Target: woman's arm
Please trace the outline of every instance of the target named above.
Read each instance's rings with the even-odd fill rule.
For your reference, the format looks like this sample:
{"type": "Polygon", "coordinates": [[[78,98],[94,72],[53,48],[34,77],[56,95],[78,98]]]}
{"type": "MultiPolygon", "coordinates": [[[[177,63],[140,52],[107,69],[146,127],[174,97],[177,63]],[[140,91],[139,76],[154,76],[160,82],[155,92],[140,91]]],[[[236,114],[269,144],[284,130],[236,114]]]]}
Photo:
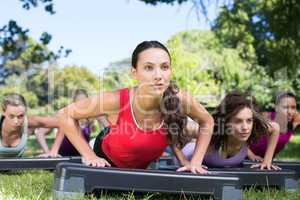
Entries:
{"type": "Polygon", "coordinates": [[[180,163],[181,166],[185,166],[189,164],[190,162],[183,153],[181,149],[180,149],[175,145],[174,145],[171,147],[173,152],[177,159],[180,163]]]}
{"type": "MultiPolygon", "coordinates": [[[[185,136],[188,138],[193,138],[191,139],[198,138],[199,134],[199,124],[195,122],[192,120],[188,119],[187,124],[185,130],[185,136]]],[[[174,145],[172,146],[172,150],[177,159],[180,163],[181,167],[182,166],[188,165],[190,161],[188,160],[180,148],[174,145]]]]}
{"type": "Polygon", "coordinates": [[[58,153],[60,147],[64,138],[64,133],[60,130],[62,129],[58,129],[57,133],[56,134],[55,140],[52,146],[50,151],[46,152],[43,154],[39,155],[39,157],[61,157],[58,153]]]}
{"type": "Polygon", "coordinates": [[[44,128],[58,128],[59,125],[58,118],[55,114],[54,116],[44,116],[46,117],[38,116],[29,116],[28,119],[28,127],[31,128],[39,128],[43,127],[44,128]]]}
{"type": "Polygon", "coordinates": [[[268,144],[263,161],[260,165],[255,165],[252,167],[254,167],[260,166],[260,170],[261,169],[267,168],[269,170],[273,169],[277,170],[280,169],[279,167],[272,165],[272,161],[273,157],[275,151],[279,136],[280,129],[279,125],[275,122],[270,122],[269,133],[270,134],[269,137],[268,144]]]}
{"type": "Polygon", "coordinates": [[[91,97],[71,104],[59,111],[59,116],[58,114],[60,128],[70,141],[83,157],[85,164],[100,167],[109,166],[109,163],[105,160],[96,156],[94,152],[85,140],[81,136],[81,131],[79,127],[78,120],[81,119],[94,118],[105,114],[105,113],[109,115],[110,113],[114,114],[119,111],[119,92],[104,92],[106,93],[101,93],[97,96],[91,97]]]}
{"type": "Polygon", "coordinates": [[[191,170],[194,173],[200,172],[198,173],[208,173],[202,167],[202,162],[205,154],[209,145],[213,131],[214,123],[214,121],[212,117],[203,106],[196,101],[192,96],[185,92],[180,92],[179,97],[181,100],[184,112],[196,122],[199,124],[198,136],[197,137],[195,149],[189,166],[185,166],[179,169],[177,170],[179,171],[191,170]]]}
{"type": "Polygon", "coordinates": [[[52,129],[50,128],[37,128],[39,129],[35,129],[34,133],[38,142],[42,149],[43,149],[44,153],[49,153],[49,148],[46,142],[45,135],[50,134],[48,133],[52,131],[52,129]]]}

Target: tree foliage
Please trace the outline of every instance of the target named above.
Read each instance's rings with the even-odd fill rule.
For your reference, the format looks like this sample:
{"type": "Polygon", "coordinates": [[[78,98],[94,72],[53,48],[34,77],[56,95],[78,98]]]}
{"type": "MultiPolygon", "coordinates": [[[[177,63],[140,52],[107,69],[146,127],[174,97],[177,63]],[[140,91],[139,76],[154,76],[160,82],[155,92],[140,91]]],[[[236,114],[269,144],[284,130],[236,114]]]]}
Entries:
{"type": "Polygon", "coordinates": [[[198,97],[199,100],[211,106],[216,104],[226,91],[236,89],[245,89],[250,87],[249,77],[252,75],[249,69],[250,64],[239,57],[239,53],[237,50],[223,47],[218,39],[212,31],[205,31],[195,30],[193,31],[185,31],[177,34],[170,39],[167,44],[171,52],[172,58],[172,69],[174,77],[173,78],[178,83],[180,87],[190,92],[194,95],[198,97]]]}
{"type": "MultiPolygon", "coordinates": [[[[5,79],[12,75],[18,75],[29,72],[31,75],[35,71],[34,67],[35,68],[46,62],[53,62],[62,56],[67,56],[72,51],[69,49],[65,49],[61,46],[57,52],[51,51],[46,47],[51,41],[52,37],[49,33],[45,32],[40,35],[39,41],[34,41],[30,38],[29,33],[29,29],[25,29],[18,25],[16,21],[10,20],[7,24],[0,28],[0,85],[5,84],[5,79]]],[[[39,4],[43,4],[46,11],[51,14],[54,14],[53,5],[52,0],[20,0],[22,4],[22,7],[28,10],[33,7],[37,7],[39,4]]]]}
{"type": "Polygon", "coordinates": [[[40,3],[41,4],[44,6],[45,11],[51,14],[55,14],[54,6],[53,1],[54,0],[18,0],[21,1],[22,5],[23,8],[27,10],[31,9],[33,7],[38,7],[40,3]]]}
{"type": "Polygon", "coordinates": [[[230,6],[225,6],[216,21],[214,29],[223,44],[233,48],[241,49],[241,54],[242,58],[256,62],[267,69],[268,74],[274,77],[276,76],[276,71],[286,70],[288,77],[295,78],[296,71],[300,66],[300,25],[298,19],[300,15],[300,1],[295,1],[275,0],[273,1],[252,0],[248,1],[236,1],[230,6]]]}
{"type": "Polygon", "coordinates": [[[51,66],[48,68],[42,70],[26,82],[27,89],[37,95],[39,102],[39,106],[44,106],[50,103],[53,105],[55,110],[60,108],[69,103],[75,90],[78,89],[83,89],[87,90],[90,95],[92,95],[98,92],[100,87],[100,83],[99,78],[90,71],[85,67],[73,66],[68,66],[62,69],[55,66],[51,66]]]}

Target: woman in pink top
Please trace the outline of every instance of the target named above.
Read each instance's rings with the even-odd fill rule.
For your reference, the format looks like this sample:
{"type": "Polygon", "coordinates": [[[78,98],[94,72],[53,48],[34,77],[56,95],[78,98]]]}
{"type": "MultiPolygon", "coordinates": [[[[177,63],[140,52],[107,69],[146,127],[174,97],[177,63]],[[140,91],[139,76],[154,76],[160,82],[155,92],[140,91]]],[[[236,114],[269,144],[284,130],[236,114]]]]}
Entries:
{"type": "MultiPolygon", "coordinates": [[[[289,142],[296,128],[300,123],[300,115],[297,111],[297,107],[296,98],[294,94],[290,92],[283,92],[276,96],[276,103],[275,112],[264,113],[266,116],[273,121],[278,123],[280,127],[280,133],[277,145],[275,151],[275,155],[284,149],[285,145],[289,142]]],[[[261,161],[264,154],[266,150],[269,139],[267,136],[262,136],[256,142],[252,144],[248,150],[248,159],[255,161],[261,161]]]]}

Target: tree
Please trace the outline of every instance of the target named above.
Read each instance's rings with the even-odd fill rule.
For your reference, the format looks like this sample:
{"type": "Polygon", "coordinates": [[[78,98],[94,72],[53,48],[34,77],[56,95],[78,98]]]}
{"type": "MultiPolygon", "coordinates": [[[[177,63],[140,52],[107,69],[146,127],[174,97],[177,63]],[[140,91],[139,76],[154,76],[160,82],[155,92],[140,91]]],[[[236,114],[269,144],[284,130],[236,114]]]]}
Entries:
{"type": "Polygon", "coordinates": [[[49,68],[43,69],[33,76],[26,84],[28,91],[31,91],[36,94],[39,100],[39,105],[44,106],[48,104],[54,105],[54,109],[56,110],[71,102],[72,96],[76,89],[83,89],[87,90],[90,95],[92,95],[98,92],[100,88],[100,80],[90,71],[86,67],[72,66],[68,66],[60,70],[57,66],[50,66],[49,68]]]}
{"type": "Polygon", "coordinates": [[[216,21],[214,29],[221,41],[228,46],[234,48],[238,48],[242,50],[241,57],[254,62],[258,62],[258,64],[266,68],[267,72],[273,77],[275,77],[278,71],[280,75],[285,69],[286,73],[286,77],[295,78],[296,72],[300,65],[300,34],[299,36],[300,26],[299,21],[297,16],[300,16],[300,1],[294,1],[276,0],[272,1],[253,0],[249,1],[236,1],[230,6],[223,7],[223,9],[216,21]]]}
{"type": "Polygon", "coordinates": [[[128,87],[132,86],[136,84],[136,81],[132,79],[130,70],[131,68],[131,62],[130,58],[126,58],[119,61],[114,62],[110,63],[108,67],[105,70],[102,77],[101,78],[101,86],[102,86],[104,90],[114,90],[119,89],[124,87],[128,87]]]}
{"type": "MultiPolygon", "coordinates": [[[[53,62],[62,56],[66,56],[72,51],[62,47],[56,52],[48,50],[47,45],[51,42],[52,36],[45,31],[40,37],[40,41],[33,41],[28,35],[30,29],[24,29],[18,25],[16,21],[10,20],[7,25],[4,25],[0,30],[0,85],[5,84],[4,80],[8,77],[12,75],[19,75],[22,73],[32,69],[32,67],[35,67],[46,62],[53,62]]],[[[33,7],[37,7],[39,3],[43,4],[46,11],[51,14],[54,14],[53,5],[52,0],[20,0],[22,3],[24,8],[28,10],[33,7]]],[[[30,73],[32,74],[32,70],[30,73]]]]}
{"type": "MultiPolygon", "coordinates": [[[[239,56],[249,64],[253,75],[250,79],[253,84],[248,89],[253,92],[259,94],[258,99],[268,107],[272,106],[272,96],[280,90],[288,90],[297,93],[300,88],[300,73],[299,68],[300,64],[300,25],[298,19],[300,15],[300,1],[290,1],[280,0],[266,1],[260,0],[238,1],[214,0],[216,1],[196,0],[188,0],[184,1],[174,0],[167,1],[161,0],[140,0],[146,3],[153,5],[160,3],[172,4],[177,3],[192,2],[194,6],[200,8],[201,14],[208,14],[205,12],[212,1],[217,5],[223,5],[220,13],[213,25],[213,30],[223,46],[228,48],[235,49],[239,52],[239,56]]],[[[300,94],[297,99],[300,100],[300,94]]]]}
{"type": "Polygon", "coordinates": [[[27,10],[31,9],[33,7],[38,7],[40,3],[41,4],[44,6],[45,11],[51,14],[55,14],[53,2],[53,0],[20,0],[22,3],[22,7],[27,10]]]}
{"type": "Polygon", "coordinates": [[[191,31],[185,31],[177,34],[168,40],[167,45],[170,50],[172,58],[173,79],[178,83],[180,87],[188,91],[199,98],[199,100],[211,106],[215,106],[224,93],[230,90],[237,89],[248,89],[250,86],[249,78],[252,74],[249,70],[249,63],[241,59],[237,50],[223,47],[218,39],[212,31],[206,31],[195,30],[191,31]]]}

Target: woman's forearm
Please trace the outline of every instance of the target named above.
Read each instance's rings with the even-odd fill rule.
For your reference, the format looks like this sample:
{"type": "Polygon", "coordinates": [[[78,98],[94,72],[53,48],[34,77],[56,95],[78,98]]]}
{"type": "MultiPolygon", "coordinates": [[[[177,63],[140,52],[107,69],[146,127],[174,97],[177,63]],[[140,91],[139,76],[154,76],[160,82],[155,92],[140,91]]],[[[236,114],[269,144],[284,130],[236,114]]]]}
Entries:
{"type": "Polygon", "coordinates": [[[174,146],[173,145],[172,150],[177,159],[183,167],[185,165],[188,163],[189,163],[189,161],[183,153],[182,150],[181,150],[176,146],[174,146]]]}
{"type": "Polygon", "coordinates": [[[274,153],[275,151],[279,136],[279,129],[280,129],[278,124],[276,123],[272,123],[271,133],[269,137],[269,140],[267,150],[266,150],[264,158],[264,162],[271,163],[273,158],[274,153]]]}
{"type": "Polygon", "coordinates": [[[200,127],[199,131],[199,135],[197,139],[195,148],[194,153],[192,157],[191,162],[192,163],[202,164],[203,160],[210,142],[213,130],[214,123],[213,120],[210,120],[210,121],[200,127]]]}
{"type": "Polygon", "coordinates": [[[45,128],[39,128],[35,130],[34,133],[36,137],[37,141],[45,153],[48,153],[49,152],[49,148],[46,142],[46,140],[45,135],[48,134],[49,131],[50,133],[51,129],[45,128]]]}
{"type": "Polygon", "coordinates": [[[51,151],[53,153],[57,154],[64,138],[64,134],[61,129],[58,129],[58,131],[56,135],[55,140],[52,146],[51,151]]]}
{"type": "Polygon", "coordinates": [[[78,123],[79,122],[74,119],[67,113],[67,109],[65,109],[59,112],[59,126],[61,130],[66,136],[69,140],[82,156],[86,159],[92,159],[97,157],[93,150],[92,150],[88,144],[83,138],[81,135],[81,131],[78,123]]]}

